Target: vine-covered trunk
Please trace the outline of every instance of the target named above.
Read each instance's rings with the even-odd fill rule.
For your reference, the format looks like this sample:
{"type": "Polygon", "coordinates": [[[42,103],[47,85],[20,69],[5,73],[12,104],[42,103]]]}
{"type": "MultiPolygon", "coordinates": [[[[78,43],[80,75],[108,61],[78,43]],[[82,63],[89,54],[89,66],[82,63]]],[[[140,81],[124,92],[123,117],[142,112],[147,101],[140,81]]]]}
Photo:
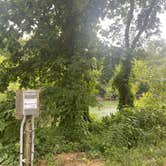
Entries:
{"type": "Polygon", "coordinates": [[[85,102],[86,98],[81,90],[77,89],[79,90],[75,89],[74,91],[70,89],[65,89],[61,97],[61,99],[63,102],[59,104],[59,106],[61,109],[59,125],[59,128],[62,134],[66,140],[71,141],[79,141],[86,136],[86,134],[88,130],[87,125],[89,121],[90,118],[89,115],[88,105],[84,105],[83,103],[85,102]]]}
{"type": "Polygon", "coordinates": [[[127,52],[126,54],[126,58],[127,59],[123,60],[122,65],[120,71],[117,75],[114,80],[114,84],[118,91],[119,95],[119,100],[118,107],[120,110],[126,107],[133,107],[134,105],[134,96],[131,89],[130,77],[132,66],[132,54],[131,52],[127,52]]]}

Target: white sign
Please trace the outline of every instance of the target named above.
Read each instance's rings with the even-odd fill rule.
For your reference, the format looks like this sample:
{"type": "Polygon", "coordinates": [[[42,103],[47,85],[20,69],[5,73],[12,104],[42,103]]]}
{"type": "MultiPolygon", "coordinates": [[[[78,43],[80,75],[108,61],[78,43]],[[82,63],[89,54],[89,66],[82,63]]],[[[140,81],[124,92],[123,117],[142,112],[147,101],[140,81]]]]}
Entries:
{"type": "Polygon", "coordinates": [[[36,104],[38,104],[37,101],[37,95],[36,91],[24,91],[23,94],[23,111],[24,115],[34,115],[38,105],[36,104]]]}
{"type": "Polygon", "coordinates": [[[37,109],[37,98],[33,99],[26,99],[25,97],[24,102],[24,109],[37,109]]]}

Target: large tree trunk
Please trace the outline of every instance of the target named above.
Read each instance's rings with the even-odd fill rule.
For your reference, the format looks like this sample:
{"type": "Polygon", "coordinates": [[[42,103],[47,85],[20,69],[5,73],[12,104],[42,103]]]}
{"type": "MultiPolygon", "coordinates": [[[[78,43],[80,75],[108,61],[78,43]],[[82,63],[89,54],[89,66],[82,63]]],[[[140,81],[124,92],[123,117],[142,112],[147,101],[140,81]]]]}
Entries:
{"type": "Polygon", "coordinates": [[[119,93],[119,100],[118,107],[120,110],[126,107],[133,107],[134,105],[134,96],[131,89],[130,78],[131,71],[132,67],[132,54],[131,52],[127,52],[126,54],[126,58],[127,59],[123,60],[120,72],[117,75],[114,80],[114,84],[117,89],[119,93]]]}

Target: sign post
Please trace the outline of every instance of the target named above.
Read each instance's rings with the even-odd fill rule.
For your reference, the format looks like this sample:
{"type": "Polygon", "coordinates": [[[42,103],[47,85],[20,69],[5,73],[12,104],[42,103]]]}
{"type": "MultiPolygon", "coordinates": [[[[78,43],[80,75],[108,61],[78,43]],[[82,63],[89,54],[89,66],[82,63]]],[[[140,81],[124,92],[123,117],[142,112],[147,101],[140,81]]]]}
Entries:
{"type": "Polygon", "coordinates": [[[27,116],[25,124],[25,128],[24,139],[23,137],[24,141],[24,145],[23,143],[24,147],[24,153],[23,151],[24,155],[24,160],[22,161],[24,161],[23,165],[28,166],[32,166],[31,163],[32,159],[31,161],[32,147],[31,149],[32,145],[32,118],[31,116],[27,116]]]}
{"type": "Polygon", "coordinates": [[[22,119],[22,121],[20,129],[20,166],[33,166],[34,152],[34,119],[39,116],[39,91],[37,90],[27,90],[23,91],[19,90],[16,93],[16,119],[22,119]]]}

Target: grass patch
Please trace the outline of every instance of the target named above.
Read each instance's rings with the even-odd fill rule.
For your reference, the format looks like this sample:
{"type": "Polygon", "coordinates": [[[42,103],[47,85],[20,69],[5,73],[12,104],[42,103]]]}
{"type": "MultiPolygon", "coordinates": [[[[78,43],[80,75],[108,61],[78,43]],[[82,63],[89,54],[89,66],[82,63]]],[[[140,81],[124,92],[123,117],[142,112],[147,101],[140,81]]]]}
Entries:
{"type": "Polygon", "coordinates": [[[111,157],[107,159],[105,166],[164,166],[165,163],[166,165],[166,141],[162,141],[164,142],[160,142],[158,145],[154,146],[154,145],[149,146],[141,145],[138,147],[134,149],[127,150],[119,149],[120,150],[116,149],[112,154],[112,156],[109,156],[111,157]]]}
{"type": "Polygon", "coordinates": [[[117,101],[100,101],[96,107],[90,107],[90,114],[97,119],[102,119],[102,117],[108,116],[116,112],[117,112],[117,101]]]}

